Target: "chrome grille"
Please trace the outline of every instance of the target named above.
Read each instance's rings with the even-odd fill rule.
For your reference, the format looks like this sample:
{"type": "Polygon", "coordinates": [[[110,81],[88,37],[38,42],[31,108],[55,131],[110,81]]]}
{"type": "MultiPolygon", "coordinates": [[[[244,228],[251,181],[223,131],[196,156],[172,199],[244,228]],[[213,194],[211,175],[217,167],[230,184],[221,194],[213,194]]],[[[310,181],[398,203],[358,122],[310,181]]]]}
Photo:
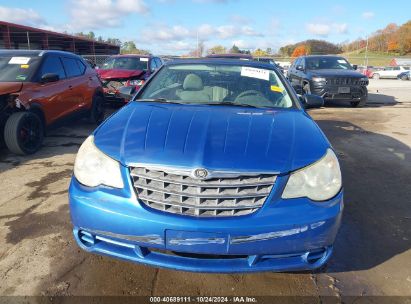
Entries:
{"type": "Polygon", "coordinates": [[[159,169],[155,169],[143,167],[136,167],[131,170],[131,174],[136,192],[140,201],[149,207],[166,212],[177,214],[201,217],[239,216],[253,213],[261,207],[270,193],[276,179],[276,175],[272,174],[242,174],[232,175],[222,174],[219,178],[218,173],[214,175],[210,179],[202,180],[197,179],[190,176],[190,170],[183,174],[181,170],[177,173],[170,170],[163,171],[159,169]]]}
{"type": "Polygon", "coordinates": [[[356,86],[360,85],[363,86],[368,84],[368,82],[363,80],[360,79],[362,78],[344,77],[339,77],[335,78],[327,78],[327,84],[330,85],[341,86],[348,85],[352,85],[356,86]]]}

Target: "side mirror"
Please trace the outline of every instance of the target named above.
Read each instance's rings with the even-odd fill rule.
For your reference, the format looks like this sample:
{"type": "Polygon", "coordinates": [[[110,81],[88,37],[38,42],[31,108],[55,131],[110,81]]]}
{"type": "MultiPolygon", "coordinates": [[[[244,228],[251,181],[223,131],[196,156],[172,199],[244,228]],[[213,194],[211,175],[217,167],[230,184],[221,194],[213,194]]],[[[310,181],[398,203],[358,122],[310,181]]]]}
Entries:
{"type": "Polygon", "coordinates": [[[43,83],[47,83],[56,82],[60,80],[59,75],[54,73],[48,73],[44,74],[41,78],[41,82],[43,83]]]}
{"type": "Polygon", "coordinates": [[[304,69],[302,65],[299,65],[295,68],[300,71],[304,71],[304,69]]]}
{"type": "Polygon", "coordinates": [[[134,86],[125,86],[120,88],[119,89],[117,95],[118,96],[122,98],[123,98],[128,101],[131,100],[136,92],[136,87],[134,86]]]}
{"type": "Polygon", "coordinates": [[[300,97],[300,98],[305,109],[315,108],[319,108],[324,106],[324,99],[320,96],[311,94],[307,94],[305,95],[300,97]]]}
{"type": "Polygon", "coordinates": [[[358,65],[353,65],[353,69],[356,70],[358,69],[358,65]]]}

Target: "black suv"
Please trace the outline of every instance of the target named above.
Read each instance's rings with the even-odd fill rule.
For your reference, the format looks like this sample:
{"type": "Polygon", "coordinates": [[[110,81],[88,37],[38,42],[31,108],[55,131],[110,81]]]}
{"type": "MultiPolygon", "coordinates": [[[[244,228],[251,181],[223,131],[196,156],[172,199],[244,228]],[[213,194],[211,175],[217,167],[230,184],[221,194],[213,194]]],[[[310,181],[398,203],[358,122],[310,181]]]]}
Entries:
{"type": "Polygon", "coordinates": [[[326,55],[328,56],[303,56],[296,59],[288,71],[287,77],[298,94],[315,94],[323,97],[325,101],[330,100],[345,101],[349,101],[353,107],[362,106],[366,104],[368,97],[368,93],[367,86],[369,82],[368,78],[356,71],[356,65],[352,66],[344,57],[326,55]]]}

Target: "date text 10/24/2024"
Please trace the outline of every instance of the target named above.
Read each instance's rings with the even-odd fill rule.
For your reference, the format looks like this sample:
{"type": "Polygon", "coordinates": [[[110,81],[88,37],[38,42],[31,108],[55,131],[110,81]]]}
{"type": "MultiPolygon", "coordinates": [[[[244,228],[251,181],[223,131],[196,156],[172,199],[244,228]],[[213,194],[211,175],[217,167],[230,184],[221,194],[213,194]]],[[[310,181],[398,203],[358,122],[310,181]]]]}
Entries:
{"type": "Polygon", "coordinates": [[[253,297],[244,297],[240,296],[230,297],[215,297],[199,296],[194,297],[150,297],[150,303],[258,303],[257,299],[253,297]]]}

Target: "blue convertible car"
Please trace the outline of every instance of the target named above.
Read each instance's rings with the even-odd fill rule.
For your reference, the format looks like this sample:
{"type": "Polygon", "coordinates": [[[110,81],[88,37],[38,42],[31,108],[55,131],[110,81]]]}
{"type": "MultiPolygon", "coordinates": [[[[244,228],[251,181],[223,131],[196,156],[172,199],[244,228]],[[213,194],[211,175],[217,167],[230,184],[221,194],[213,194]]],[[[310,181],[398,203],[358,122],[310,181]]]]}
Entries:
{"type": "Polygon", "coordinates": [[[165,65],[147,82],[130,103],[105,121],[82,145],[77,155],[69,196],[74,236],[80,247],[87,251],[154,266],[200,272],[224,272],[289,271],[312,270],[323,266],[330,257],[341,219],[343,204],[341,172],[335,152],[321,130],[303,108],[323,105],[321,97],[307,95],[299,98],[279,71],[271,65],[250,61],[211,59],[172,61],[165,65]]]}

